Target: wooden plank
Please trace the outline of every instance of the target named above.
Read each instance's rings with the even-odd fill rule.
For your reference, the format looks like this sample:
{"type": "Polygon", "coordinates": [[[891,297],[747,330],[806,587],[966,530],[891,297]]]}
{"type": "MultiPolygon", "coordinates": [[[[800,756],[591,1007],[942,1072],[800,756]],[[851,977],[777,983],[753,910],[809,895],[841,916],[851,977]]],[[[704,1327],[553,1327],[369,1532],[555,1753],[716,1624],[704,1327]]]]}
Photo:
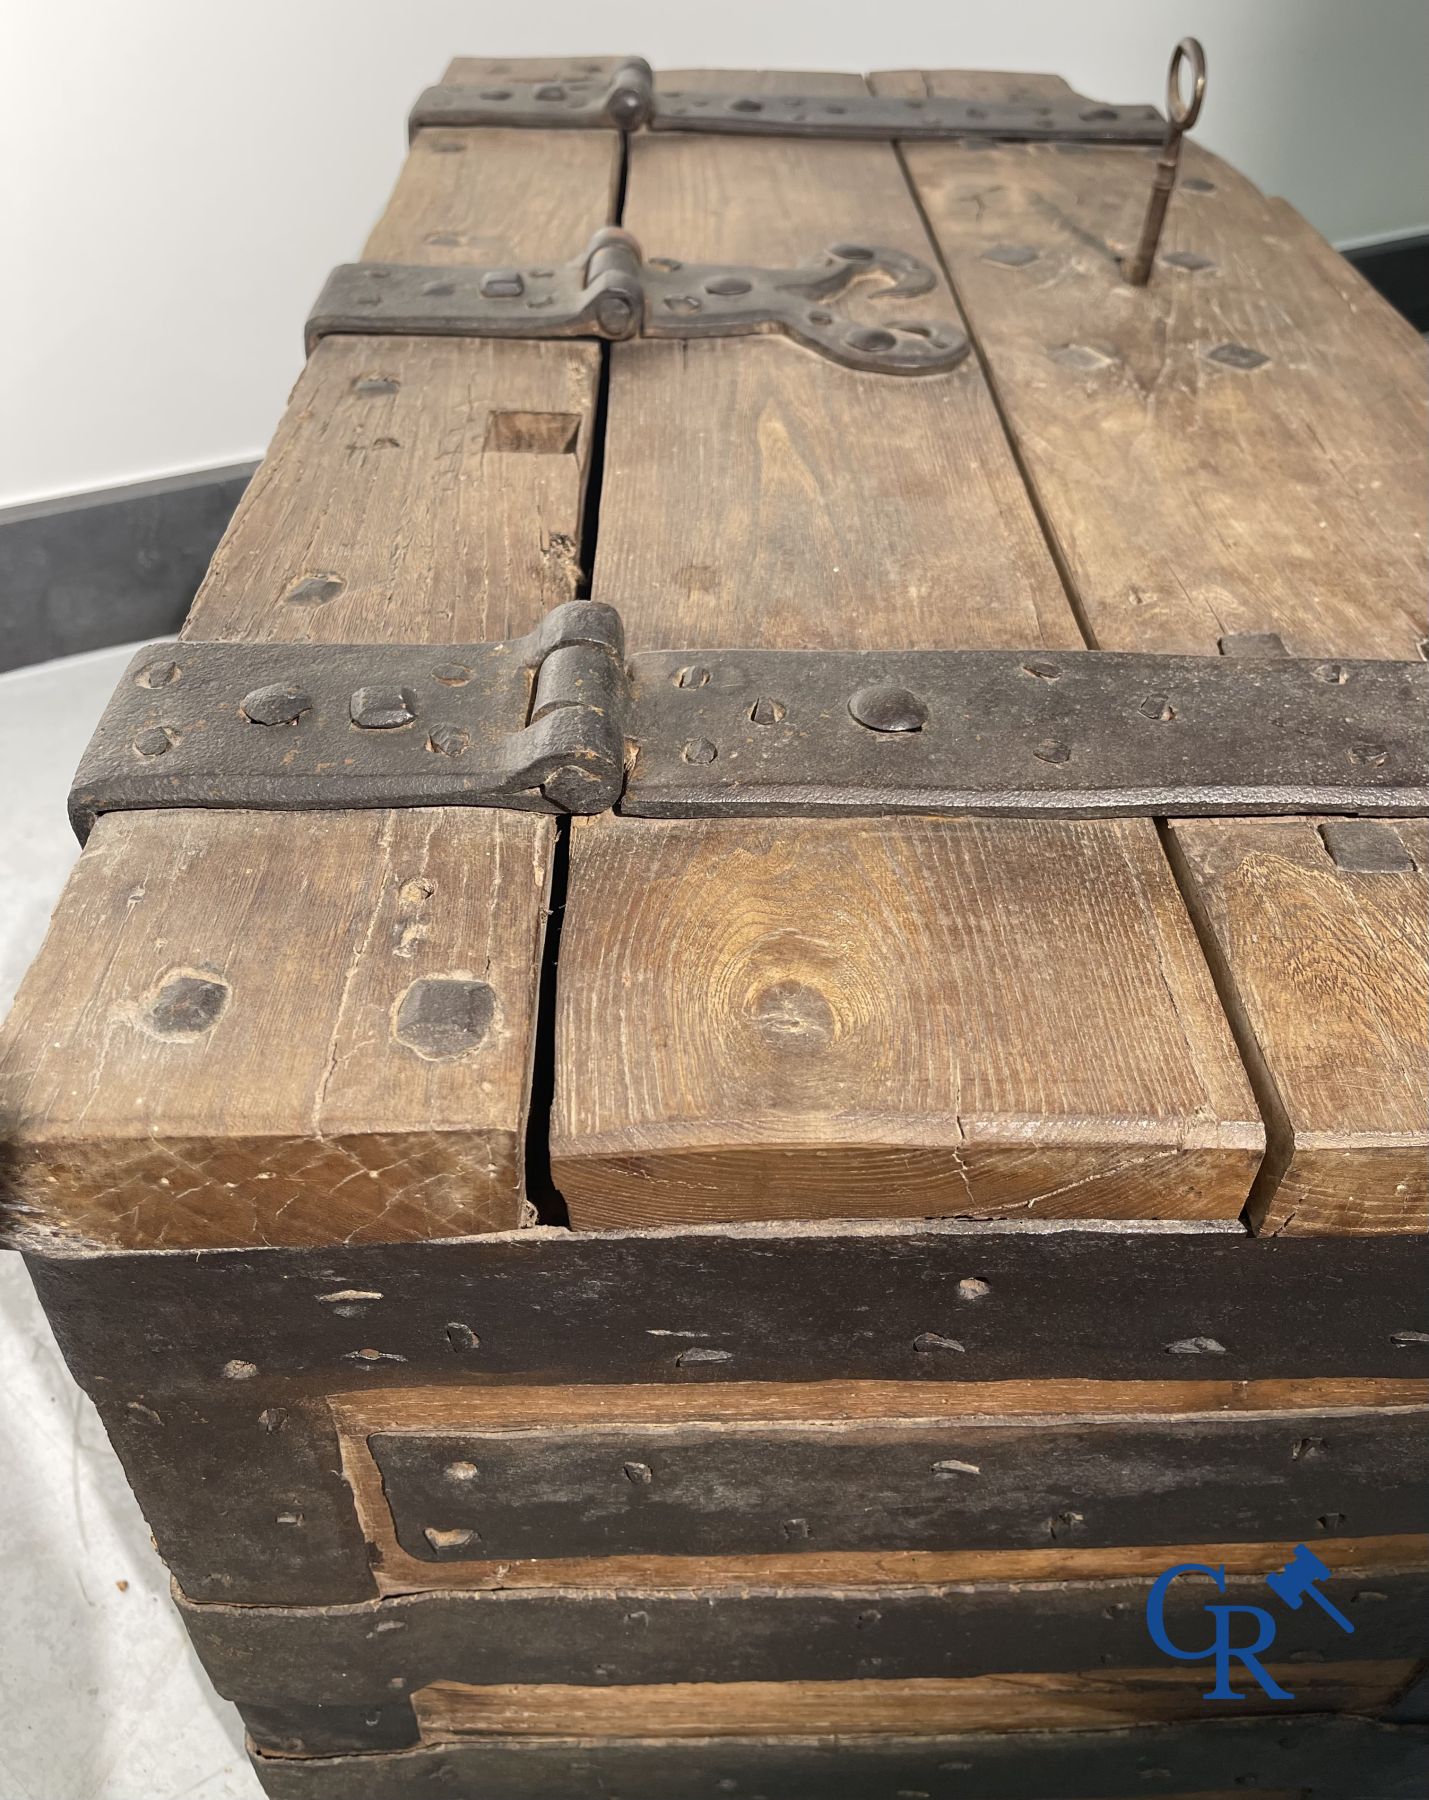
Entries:
{"type": "MultiPolygon", "coordinates": [[[[313,1734],[302,1753],[324,1754],[318,1739],[352,1708],[374,1704],[391,1708],[384,1737],[421,1730],[414,1698],[434,1683],[628,1687],[656,1683],[851,1681],[870,1678],[898,1681],[1048,1673],[1077,1675],[1099,1668],[1166,1670],[1166,1660],[1146,1631],[1144,1611],[1150,1579],[1119,1581],[858,1589],[787,1594],[756,1590],[659,1591],[619,1587],[604,1593],[420,1594],[338,1609],[195,1606],[179,1595],[180,1608],[215,1687],[239,1704],[293,1717],[311,1709],[313,1734]],[[325,1726],[319,1708],[333,1709],[325,1726]]],[[[1426,1588],[1422,1573],[1380,1572],[1368,1600],[1362,1576],[1335,1574],[1319,1583],[1325,1597],[1355,1618],[1373,1618],[1373,1649],[1364,1632],[1345,1638],[1315,1608],[1279,1618],[1274,1659],[1296,1669],[1345,1662],[1378,1686],[1385,1663],[1396,1663],[1395,1693],[1413,1678],[1426,1588]]],[[[1199,1576],[1178,1579],[1166,1597],[1166,1628],[1175,1642],[1204,1642],[1204,1602],[1223,1594],[1228,1604],[1256,1604],[1267,1595],[1262,1577],[1228,1575],[1224,1589],[1199,1576]]]]}
{"type": "Polygon", "coordinates": [[[520,815],[418,810],[305,815],[119,814],[102,819],[73,873],[42,954],[21,991],[9,1031],[27,1081],[11,1154],[12,1205],[84,1242],[156,1247],[385,1241],[512,1225],[522,1182],[523,1137],[548,844],[520,815]],[[486,997],[491,1017],[455,1054],[434,1055],[400,1036],[403,1003],[440,983],[486,997]],[[65,1035],[45,1039],[54,1019],[65,1035]]]}
{"type": "Polygon", "coordinates": [[[1390,1703],[1413,1675],[1414,1662],[1266,1666],[1268,1674],[1293,1697],[1276,1702],[1243,1679],[1235,1702],[1207,1702],[1205,1668],[1175,1667],[916,1679],[894,1683],[869,1678],[831,1682],[723,1683],[591,1688],[563,1684],[474,1686],[437,1681],[412,1697],[425,1744],[481,1737],[621,1739],[639,1736],[700,1739],[835,1736],[852,1740],[972,1731],[1091,1730],[1146,1721],[1210,1720],[1234,1705],[1238,1714],[1344,1711],[1372,1716],[1390,1703]]]}
{"type": "MultiPolygon", "coordinates": [[[[10,1234],[35,1248],[312,1244],[450,1234],[517,1225],[523,1204],[522,1151],[553,825],[541,818],[437,810],[396,815],[139,815],[103,820],[73,875],[0,1047],[0,1108],[11,1144],[10,1234]],[[484,988],[469,1050],[435,1058],[403,1036],[400,1006],[418,980],[484,988]]],[[[187,636],[324,642],[477,640],[522,631],[574,589],[599,356],[593,345],[327,338],[304,369],[271,449],[227,532],[185,627],[187,636]]],[[[620,154],[612,134],[441,133],[419,138],[370,253],[417,262],[572,255],[607,217],[620,154]]]]}
{"type": "MultiPolygon", "coordinates": [[[[1267,199],[1219,159],[1190,143],[1151,286],[1127,288],[1118,261],[1135,240],[1149,184],[1149,153],[1067,146],[906,144],[903,157],[981,351],[1092,642],[1106,649],[1215,653],[1222,636],[1274,633],[1292,655],[1413,658],[1423,637],[1426,360],[1421,340],[1286,203],[1267,199]]],[[[1422,994],[1426,983],[1423,888],[1411,881],[1385,910],[1351,899],[1354,884],[1292,871],[1286,827],[1268,823],[1178,827],[1183,873],[1194,891],[1216,870],[1199,902],[1222,987],[1272,1128],[1272,1154],[1255,1190],[1252,1217],[1275,1230],[1422,1230],[1425,1224],[1422,994]],[[1370,971],[1392,1014],[1381,1035],[1367,1017],[1362,982],[1370,971]]],[[[876,76],[879,91],[990,96],[1066,91],[1055,79],[937,72],[876,76]]]]}
{"type": "Polygon", "coordinates": [[[1429,1532],[1429,1415],[1308,1412],[1236,1418],[1129,1416],[1108,1420],[951,1418],[913,1400],[914,1416],[775,1423],[753,1414],[720,1422],[632,1422],[615,1408],[607,1425],[457,1426],[368,1436],[402,1550],[426,1566],[451,1560],[758,1556],[807,1552],[1044,1548],[1055,1541],[1107,1546],[1170,1542],[1187,1529],[1187,1490],[1194,1490],[1196,1532],[1208,1541],[1429,1532]]]}
{"type": "MultiPolygon", "coordinates": [[[[436,1387],[649,1385],[713,1397],[746,1383],[958,1383],[998,1412],[1125,1410],[1128,1401],[1080,1384],[1154,1383],[1154,1407],[1185,1385],[1214,1413],[1248,1381],[1271,1408],[1417,1403],[1429,1345],[1429,1239],[1246,1237],[1237,1227],[1068,1229],[1032,1221],[1008,1225],[814,1225],[585,1235],[542,1229],[465,1240],[238,1251],[153,1252],[31,1259],[31,1269],[68,1365],[94,1400],[176,1576],[195,1598],[285,1602],[348,1601],[374,1593],[369,1553],[379,1512],[344,1445],[414,1418],[391,1409],[397,1390],[416,1390],[417,1420],[443,1421],[420,1391],[436,1387]],[[1306,1383],[1301,1400],[1261,1383],[1306,1383]]],[[[440,1569],[425,1565],[407,1585],[433,1585],[440,1569]]],[[[1203,1542],[1192,1506],[1180,1536],[1203,1542]]],[[[383,1578],[402,1586],[407,1571],[397,1562],[383,1578]]]]}
{"type": "MultiPolygon", "coordinates": [[[[260,1746],[270,1740],[262,1721],[272,1721],[294,1752],[314,1756],[352,1747],[362,1708],[381,1711],[374,1749],[419,1741],[421,1722],[416,1696],[434,1683],[621,1688],[643,1685],[937,1680],[1168,1668],[1145,1625],[1151,1578],[1128,1580],[798,1590],[740,1589],[652,1590],[616,1585],[599,1592],[424,1593],[335,1608],[198,1605],[176,1596],[197,1650],[217,1690],[243,1707],[260,1746]]],[[[1294,1669],[1356,1664],[1384,1704],[1410,1682],[1423,1647],[1422,1623],[1429,1577],[1418,1571],[1376,1571],[1372,1578],[1338,1572],[1320,1580],[1319,1592],[1364,1628],[1346,1636],[1316,1607],[1278,1608],[1273,1661],[1294,1669]],[[1387,1663],[1402,1664],[1392,1685],[1383,1678],[1387,1663]]],[[[1176,1579],[1165,1594],[1165,1624],[1173,1643],[1206,1642],[1205,1604],[1258,1605],[1266,1598],[1263,1575],[1187,1576],[1176,1579]]]]}
{"type": "Polygon", "coordinates": [[[582,821],[575,827],[562,957],[553,1169],[579,1224],[605,1226],[849,1214],[1094,1218],[1225,1217],[1238,1213],[1259,1162],[1262,1131],[1198,947],[1152,828],[1143,821],[1047,822],[990,820],[642,821],[582,821]]]}
{"type": "Polygon", "coordinates": [[[271,1800],[407,1800],[424,1785],[501,1800],[723,1800],[729,1795],[768,1795],[770,1800],[869,1800],[869,1795],[942,1796],[952,1776],[979,1800],[1211,1800],[1247,1794],[1270,1800],[1344,1800],[1348,1793],[1383,1800],[1421,1800],[1429,1767],[1429,1733],[1353,1718],[1303,1717],[1280,1719],[1266,1717],[1070,1732],[961,1733],[943,1737],[845,1742],[838,1738],[737,1740],[511,1741],[477,1739],[386,1754],[311,1759],[255,1755],[255,1767],[271,1800]]]}
{"type": "MultiPolygon", "coordinates": [[[[1423,1382],[977,1382],[957,1383],[728,1383],[719,1387],[407,1388],[388,1394],[334,1396],[343,1465],[381,1593],[530,1587],[601,1588],[618,1579],[650,1587],[860,1585],[974,1580],[1073,1579],[1157,1572],[1177,1561],[1210,1561],[1249,1573],[1284,1565],[1298,1541],[1090,1545],[1074,1519],[1042,1549],[839,1551],[817,1530],[768,1554],[729,1554],[704,1541],[689,1555],[576,1555],[564,1540],[550,1556],[500,1557],[482,1518],[476,1543],[444,1545],[439,1562],[426,1542],[412,1555],[398,1542],[392,1511],[399,1497],[375,1459],[378,1439],[429,1441],[434,1432],[502,1431],[512,1438],[626,1422],[628,1428],[737,1422],[748,1430],[781,1421],[850,1423],[899,1416],[909,1421],[1020,1422],[1023,1433],[1059,1419],[1150,1419],[1174,1433],[1176,1419],[1257,1416],[1288,1445],[1292,1464],[1339,1454],[1338,1422],[1353,1408],[1377,1408],[1387,1445],[1403,1434],[1404,1408],[1424,1404],[1423,1382]],[[1310,1422],[1328,1408],[1336,1424],[1310,1422]]],[[[1355,1537],[1324,1537],[1323,1506],[1306,1527],[1332,1568],[1406,1567],[1429,1556],[1429,1539],[1367,1535],[1365,1518],[1355,1517],[1355,1537]]],[[[1242,1540],[1263,1514],[1247,1512],[1225,1535],[1242,1540]]],[[[1210,1532],[1199,1486],[1190,1528],[1210,1532]]],[[[477,1460],[477,1489],[488,1492],[488,1466],[477,1460]]],[[[1177,1531],[1189,1528],[1182,1483],[1177,1531]]]]}
{"type": "MultiPolygon", "coordinates": [[[[1127,288],[1118,261],[1137,239],[1156,151],[1040,145],[905,144],[901,153],[993,378],[994,387],[1097,645],[1106,649],[1215,654],[1222,634],[1276,632],[1297,655],[1414,656],[1424,634],[1422,500],[1429,460],[1422,429],[1427,377],[1422,341],[1284,202],[1268,202],[1245,177],[1189,139],[1157,269],[1148,288],[1127,288]],[[1232,342],[1268,359],[1249,371],[1215,361],[1209,353],[1232,342]],[[1034,250],[1035,260],[1010,264],[988,255],[1009,244],[1034,250]],[[1210,267],[1165,266],[1167,254],[1206,258],[1210,267]]],[[[1037,78],[935,71],[873,76],[878,92],[1000,95],[1037,78]]]]}
{"type": "Polygon", "coordinates": [[[1252,1196],[1256,1221],[1262,1231],[1425,1231],[1429,1226],[1429,1102],[1423,1074],[1429,1063],[1429,822],[1382,826],[1386,841],[1408,853],[1403,871],[1362,872],[1336,866],[1312,821],[1180,822],[1171,827],[1184,887],[1199,909],[1206,941],[1222,962],[1225,986],[1240,1008],[1241,1039],[1255,1055],[1271,1131],[1266,1178],[1252,1196]]]}
{"type": "MultiPolygon", "coordinates": [[[[600,820],[575,829],[559,988],[552,1168],[577,1226],[886,1213],[1124,1217],[1236,1215],[1263,1142],[1253,1099],[1150,825],[1039,826],[898,821],[669,824],[600,820]]],[[[620,345],[613,355],[596,594],[622,605],[633,645],[1078,646],[1082,640],[975,359],[943,377],[903,380],[855,374],[780,340],[620,345]]],[[[786,264],[835,241],[887,243],[933,258],[892,148],[877,144],[652,135],[633,142],[624,219],[652,252],[786,264]]],[[[755,76],[769,88],[858,92],[856,77],[755,76]]],[[[958,314],[943,286],[899,308],[949,320],[958,314]]],[[[669,77],[689,87],[732,79],[704,72],[669,77]]],[[[863,297],[857,316],[876,322],[888,303],[863,297]]]]}

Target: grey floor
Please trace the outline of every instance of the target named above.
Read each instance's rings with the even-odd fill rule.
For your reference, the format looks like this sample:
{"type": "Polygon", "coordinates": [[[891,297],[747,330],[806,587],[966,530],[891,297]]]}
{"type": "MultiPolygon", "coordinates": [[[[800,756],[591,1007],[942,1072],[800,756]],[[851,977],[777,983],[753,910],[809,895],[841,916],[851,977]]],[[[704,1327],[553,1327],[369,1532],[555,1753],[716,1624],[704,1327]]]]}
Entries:
{"type": "MultiPolygon", "coordinates": [[[[212,1696],[169,1601],[166,1574],[91,1403],[70,1380],[18,1257],[0,1251],[0,1790],[2,1800],[255,1800],[260,1790],[243,1754],[241,1730],[234,1709],[212,1696]]],[[[76,848],[64,814],[69,775],[132,649],[123,647],[0,675],[0,1015],[39,945],[76,848]]]]}

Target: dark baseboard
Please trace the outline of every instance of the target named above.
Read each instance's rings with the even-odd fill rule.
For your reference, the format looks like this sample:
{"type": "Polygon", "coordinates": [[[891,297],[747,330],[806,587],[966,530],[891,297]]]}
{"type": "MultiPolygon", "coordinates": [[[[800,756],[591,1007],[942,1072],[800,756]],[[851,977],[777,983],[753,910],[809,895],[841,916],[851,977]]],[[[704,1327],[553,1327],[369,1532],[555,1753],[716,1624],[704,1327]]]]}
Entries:
{"type": "Polygon", "coordinates": [[[0,671],[119,643],[169,635],[178,628],[256,464],[242,464],[0,510],[0,671]]]}
{"type": "Polygon", "coordinates": [[[1422,333],[1429,332],[1429,232],[1401,236],[1345,250],[1343,254],[1377,290],[1422,333]]]}

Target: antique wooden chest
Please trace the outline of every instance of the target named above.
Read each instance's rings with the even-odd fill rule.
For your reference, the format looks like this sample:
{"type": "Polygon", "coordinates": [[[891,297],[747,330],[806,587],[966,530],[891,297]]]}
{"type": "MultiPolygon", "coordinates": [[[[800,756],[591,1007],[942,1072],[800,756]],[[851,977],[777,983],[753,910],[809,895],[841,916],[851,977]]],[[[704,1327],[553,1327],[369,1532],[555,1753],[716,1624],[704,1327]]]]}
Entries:
{"type": "Polygon", "coordinates": [[[1385,1800],[1429,1792],[1429,1269],[1426,1184],[1425,371],[1417,337],[1298,216],[1189,140],[1144,284],[1131,279],[1148,202],[1175,172],[1149,109],[1085,101],[1052,76],[648,74],[638,62],[458,62],[418,106],[407,164],[359,265],[336,272],[310,322],[308,364],[177,643],[136,660],[77,779],[74,813],[87,842],[3,1039],[5,1233],[23,1251],[74,1376],[100,1407],[215,1687],[239,1705],[273,1800],[1091,1800],[1243,1794],[1385,1800]],[[1246,1652],[1213,1696],[1217,1643],[1246,1652]]]}

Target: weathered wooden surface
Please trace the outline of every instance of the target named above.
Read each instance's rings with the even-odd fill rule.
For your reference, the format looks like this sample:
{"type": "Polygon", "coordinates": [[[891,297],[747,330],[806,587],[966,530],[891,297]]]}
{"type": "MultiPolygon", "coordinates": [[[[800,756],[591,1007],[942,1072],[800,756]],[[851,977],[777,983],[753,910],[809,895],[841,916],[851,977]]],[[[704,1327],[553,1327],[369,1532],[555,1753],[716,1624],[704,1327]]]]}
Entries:
{"type": "Polygon", "coordinates": [[[91,1244],[186,1246],[382,1241],[514,1226],[523,1185],[523,1134],[551,832],[528,817],[453,809],[294,815],[182,811],[163,816],[164,856],[157,860],[153,816],[127,813],[102,818],[72,876],[41,957],[24,985],[8,1030],[25,1097],[6,1177],[13,1216],[26,1225],[91,1244]],[[402,1006],[436,982],[489,995],[489,1023],[439,1054],[402,1030],[402,1006]]]}
{"type": "MultiPolygon", "coordinates": [[[[1226,635],[1275,633],[1291,655],[1414,658],[1424,635],[1427,365],[1421,340],[1284,201],[1268,200],[1222,161],[1190,142],[1150,286],[1127,288],[1118,260],[1136,241],[1155,152],[1002,143],[971,154],[959,146],[908,143],[902,152],[1091,641],[1102,649],[1213,653],[1226,635]]],[[[1300,877],[1300,893],[1265,886],[1277,870],[1289,881],[1280,825],[1189,826],[1199,864],[1222,871],[1231,891],[1208,894],[1225,1001],[1237,1018],[1275,1141],[1251,1211],[1270,1230],[1423,1230],[1426,1222],[1423,1082],[1424,892],[1414,888],[1378,907],[1300,877]],[[1378,1054],[1367,1043],[1376,1004],[1387,1008],[1378,1054]]],[[[1007,78],[941,71],[875,76],[878,91],[1004,97],[1007,78]]],[[[1027,98],[1067,91],[1056,77],[1019,79],[1027,98]]]]}
{"type": "Polygon", "coordinates": [[[982,1675],[885,1681],[674,1683],[631,1687],[575,1687],[563,1684],[478,1686],[437,1682],[413,1696],[424,1744],[493,1736],[611,1739],[635,1737],[730,1739],[785,1736],[835,1736],[852,1741],[951,1731],[1094,1729],[1145,1721],[1206,1720],[1233,1704],[1238,1714],[1275,1711],[1276,1717],[1337,1710],[1373,1715],[1395,1699],[1414,1669],[1410,1662],[1276,1665],[1271,1659],[1266,1671],[1293,1696],[1273,1703],[1251,1683],[1235,1703],[1207,1704],[1205,1669],[1171,1665],[1161,1668],[1104,1668],[1091,1672],[982,1675]]]}
{"type": "Polygon", "coordinates": [[[1262,1131],[1199,949],[1153,830],[1140,821],[1058,823],[998,820],[596,821],[575,825],[561,969],[554,1169],[578,1223],[626,1224],[806,1216],[837,1209],[865,1215],[963,1213],[984,1217],[1234,1217],[1258,1167],[1262,1131]]]}
{"type": "MultiPolygon", "coordinates": [[[[622,1687],[665,1683],[728,1684],[912,1680],[1143,1669],[1164,1677],[1168,1662],[1147,1631],[1145,1609],[1152,1581],[1148,1579],[803,1590],[648,1590],[617,1585],[603,1592],[426,1593],[343,1607],[279,1609],[179,1603],[197,1650],[219,1692],[253,1713],[250,1732],[288,1722],[276,1744],[317,1755],[359,1747],[390,1748],[420,1740],[421,1691],[436,1683],[622,1687]],[[379,1711],[380,1721],[367,1722],[360,1709],[379,1711]]],[[[1370,1575],[1335,1573],[1318,1590],[1360,1627],[1345,1635],[1314,1605],[1278,1609],[1274,1661],[1289,1668],[1363,1664],[1344,1680],[1364,1679],[1380,1707],[1411,1682],[1422,1648],[1429,1572],[1377,1571],[1370,1575]]],[[[1255,1606],[1268,1599],[1262,1576],[1226,1575],[1224,1586],[1200,1574],[1178,1577],[1165,1596],[1165,1624],[1172,1641],[1189,1646],[1206,1642],[1206,1601],[1255,1606]]],[[[1006,1724],[1031,1724],[1014,1699],[1006,1724]]],[[[1114,1697],[1089,1689],[1118,1723],[1114,1697]]]]}
{"type": "Polygon", "coordinates": [[[1429,1531],[1429,1410],[1407,1416],[1383,1411],[1219,1419],[1006,1422],[945,1420],[914,1398],[912,1418],[775,1424],[753,1417],[724,1424],[621,1424],[618,1403],[608,1426],[387,1432],[369,1437],[402,1549],[420,1560],[753,1555],[806,1551],[1043,1548],[1058,1542],[1111,1545],[1173,1542],[1186,1526],[1189,1495],[1198,1533],[1208,1541],[1429,1531]]]}
{"type": "MultiPolygon", "coordinates": [[[[7,1230],[26,1245],[208,1246],[410,1237],[514,1226],[522,1214],[522,1156],[552,822],[450,810],[392,816],[142,815],[103,821],[74,874],[0,1046],[0,1113],[9,1143],[7,1230]],[[419,978],[483,982],[492,988],[492,1022],[479,1043],[447,1060],[426,1057],[401,1033],[401,999],[419,978]],[[194,978],[205,984],[198,1010],[223,1009],[204,1029],[193,1029],[192,988],[177,1011],[164,991],[194,978]]],[[[591,345],[340,338],[324,340],[302,374],[270,452],[225,536],[185,628],[188,636],[321,641],[470,641],[522,631],[574,588],[600,356],[591,345]]],[[[503,134],[487,146],[444,131],[418,140],[371,252],[411,262],[569,256],[608,217],[620,151],[611,134],[503,134]]]]}
{"type": "Polygon", "coordinates": [[[872,1797],[968,1795],[987,1800],[1224,1800],[1229,1793],[1277,1800],[1420,1800],[1429,1776],[1429,1732],[1362,1720],[1322,1718],[1228,1720],[1101,1731],[982,1733],[849,1744],[833,1739],[597,1743],[580,1739],[544,1744],[471,1741],[392,1754],[312,1760],[257,1756],[255,1762],[271,1800],[406,1800],[424,1784],[452,1800],[718,1800],[763,1795],[769,1800],[868,1800],[872,1797]]]}
{"type": "MultiPolygon", "coordinates": [[[[365,1533],[355,1514],[329,1395],[353,1410],[431,1385],[655,1383],[689,1387],[754,1382],[1307,1382],[1311,1391],[1271,1407],[1303,1405],[1326,1380],[1392,1382],[1356,1396],[1328,1389],[1322,1405],[1417,1403],[1429,1355],[1429,1239],[1247,1238],[1235,1227],[1074,1230],[1033,1223],[1003,1226],[817,1226],[580,1235],[539,1229],[466,1242],[32,1259],[32,1272],[72,1372],[95,1400],[170,1566],[191,1597],[288,1603],[354,1599],[374,1591],[365,1533]]],[[[1093,1395],[1052,1394],[1070,1412],[1096,1411],[1093,1395]]],[[[1184,1538],[1202,1542],[1189,1507],[1184,1538]]],[[[369,1410],[358,1434],[384,1422],[369,1410]]],[[[1025,1390],[1009,1410],[1029,1410],[1025,1390]]]]}
{"type": "Polygon", "coordinates": [[[1398,847],[1406,867],[1374,871],[1339,867],[1312,821],[1181,821],[1170,830],[1185,889],[1203,918],[1206,942],[1223,967],[1225,987],[1239,1009],[1242,1041],[1254,1053],[1270,1140],[1266,1174],[1251,1199],[1262,1231],[1426,1231],[1429,1219],[1429,822],[1407,821],[1377,827],[1390,851],[1398,847]]]}
{"type": "MultiPolygon", "coordinates": [[[[1093,824],[1049,832],[1011,822],[948,826],[911,821],[658,824],[600,819],[575,830],[558,999],[553,1168],[576,1226],[859,1214],[1234,1216],[1243,1205],[1262,1141],[1254,1103],[1150,824],[1093,824]]],[[[772,339],[618,346],[613,355],[595,594],[623,606],[632,646],[1077,647],[1083,641],[977,360],[919,381],[862,376],[772,339]]],[[[788,264],[832,241],[887,243],[933,258],[893,148],[887,144],[654,136],[634,140],[623,218],[652,252],[788,264]]],[[[860,92],[857,77],[758,75],[766,91],[860,92]]],[[[956,317],[944,287],[896,311],[956,317]]],[[[703,71],[670,80],[714,86],[734,78],[703,71]]],[[[871,322],[890,313],[876,296],[859,303],[871,322]]]]}

